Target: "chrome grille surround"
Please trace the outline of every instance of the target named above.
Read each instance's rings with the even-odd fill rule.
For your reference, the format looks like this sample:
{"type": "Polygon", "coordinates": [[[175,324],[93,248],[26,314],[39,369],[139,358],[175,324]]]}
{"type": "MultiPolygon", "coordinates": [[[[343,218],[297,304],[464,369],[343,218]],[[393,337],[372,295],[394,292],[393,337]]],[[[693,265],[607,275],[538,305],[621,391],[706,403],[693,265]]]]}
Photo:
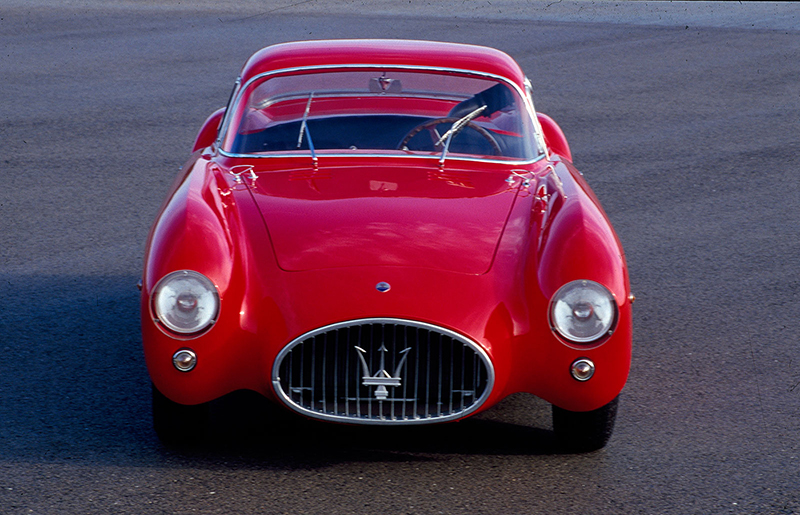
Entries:
{"type": "Polygon", "coordinates": [[[437,423],[461,418],[478,409],[491,393],[495,376],[492,362],[480,345],[458,333],[427,323],[391,318],[369,318],[334,324],[311,331],[290,342],[277,356],[272,371],[274,389],[280,399],[291,408],[308,417],[352,424],[392,425],[437,423]]]}

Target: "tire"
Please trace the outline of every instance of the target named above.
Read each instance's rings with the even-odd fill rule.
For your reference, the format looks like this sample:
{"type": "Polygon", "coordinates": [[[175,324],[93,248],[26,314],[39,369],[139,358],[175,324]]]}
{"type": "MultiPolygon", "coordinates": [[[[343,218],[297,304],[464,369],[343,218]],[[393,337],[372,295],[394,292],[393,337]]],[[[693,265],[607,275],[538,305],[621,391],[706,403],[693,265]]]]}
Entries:
{"type": "Polygon", "coordinates": [[[199,443],[205,435],[209,417],[209,403],[194,405],[185,405],[177,403],[169,399],[152,384],[152,412],[154,429],[161,442],[170,446],[189,446],[199,443]]]}
{"type": "Polygon", "coordinates": [[[607,404],[595,410],[586,412],[575,412],[566,410],[553,405],[552,409],[553,427],[557,443],[562,451],[569,453],[581,453],[594,451],[603,448],[607,443],[612,435],[617,412],[619,396],[607,404]]]}

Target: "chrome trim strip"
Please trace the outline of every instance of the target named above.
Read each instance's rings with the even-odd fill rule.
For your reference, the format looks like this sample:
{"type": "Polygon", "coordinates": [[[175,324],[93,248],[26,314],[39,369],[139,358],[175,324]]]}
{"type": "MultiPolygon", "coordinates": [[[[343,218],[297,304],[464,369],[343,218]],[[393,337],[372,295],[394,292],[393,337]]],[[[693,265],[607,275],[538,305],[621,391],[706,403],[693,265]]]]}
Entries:
{"type": "MultiPolygon", "coordinates": [[[[265,100],[258,104],[258,109],[265,109],[270,107],[275,104],[286,101],[308,98],[308,94],[287,93],[283,95],[278,95],[265,100]]],[[[331,91],[326,91],[325,96],[326,99],[333,98],[341,99],[346,98],[353,98],[364,97],[363,93],[356,93],[348,91],[335,92],[331,91]]],[[[403,93],[402,95],[393,93],[382,95],[385,99],[386,97],[399,98],[428,98],[430,93],[423,94],[419,93],[403,93]]],[[[448,97],[441,93],[437,93],[439,97],[445,100],[458,101],[463,99],[463,97],[453,95],[448,97]]]]}
{"type": "MultiPolygon", "coordinates": [[[[514,82],[503,76],[485,72],[454,68],[413,65],[359,64],[320,65],[284,68],[263,73],[253,76],[236,91],[235,100],[232,95],[230,107],[240,104],[242,93],[255,81],[270,76],[300,72],[311,72],[321,70],[334,70],[371,69],[378,68],[386,70],[407,70],[452,73],[456,73],[493,79],[505,83],[514,89],[522,100],[526,104],[534,131],[534,137],[536,141],[540,158],[546,156],[546,146],[541,145],[544,140],[541,128],[536,117],[536,113],[530,91],[524,91],[514,82]]],[[[233,109],[229,108],[226,111],[224,119],[219,131],[216,143],[218,148],[223,152],[221,143],[228,130],[228,126],[233,115],[233,109]]],[[[242,156],[223,154],[229,157],[240,157],[242,156]]],[[[255,157],[248,153],[245,157],[255,157]]],[[[237,79],[238,83],[242,79],[237,79]]]]}
{"type": "MultiPolygon", "coordinates": [[[[454,331],[431,324],[411,320],[391,318],[364,318],[331,324],[308,332],[294,339],[280,351],[273,362],[272,373],[273,390],[284,404],[300,414],[315,419],[353,424],[374,425],[418,425],[445,422],[463,418],[480,408],[489,397],[494,387],[495,375],[493,364],[485,350],[477,343],[471,339],[454,331]],[[298,345],[311,339],[315,339],[317,335],[334,331],[341,328],[354,327],[360,328],[369,324],[392,324],[420,329],[428,331],[428,344],[432,334],[442,334],[462,344],[462,357],[465,353],[465,347],[470,347],[475,353],[474,360],[482,360],[487,372],[486,385],[482,394],[468,409],[442,417],[442,395],[441,380],[438,381],[438,409],[435,417],[428,411],[430,403],[425,404],[425,418],[401,419],[395,418],[393,414],[391,419],[379,418],[364,418],[360,410],[361,404],[360,389],[356,389],[356,413],[343,416],[323,413],[309,409],[294,402],[282,388],[279,375],[282,362],[288,356],[289,361],[293,359],[292,350],[298,345]]],[[[442,378],[442,350],[440,346],[439,371],[431,371],[429,366],[425,366],[426,389],[430,388],[430,376],[433,372],[442,378]]],[[[414,410],[417,414],[417,406],[419,381],[415,381],[414,410]]],[[[420,360],[415,359],[415,367],[419,372],[420,360]]],[[[372,403],[368,403],[370,412],[365,415],[371,417],[372,403]]],[[[404,395],[401,401],[404,406],[408,399],[404,395]]],[[[345,391],[345,398],[351,398],[349,392],[345,391]]],[[[480,373],[480,366],[475,366],[475,370],[480,373]]],[[[462,394],[461,402],[463,409],[464,402],[462,394]]],[[[350,371],[346,369],[344,374],[348,375],[350,371]]],[[[345,365],[349,364],[349,360],[345,360],[345,365]]],[[[462,392],[464,387],[462,374],[462,392]]],[[[480,375],[475,382],[479,383],[480,375]]],[[[428,358],[425,363],[431,363],[428,358]]],[[[350,383],[345,381],[346,386],[350,383]]]]}
{"type": "MultiPolygon", "coordinates": [[[[415,155],[376,153],[365,153],[351,154],[342,149],[342,151],[317,151],[317,157],[335,157],[339,158],[343,157],[354,158],[389,158],[433,160],[438,168],[440,159],[440,155],[433,156],[425,155],[415,155]]],[[[448,153],[447,161],[484,162],[506,164],[510,166],[523,166],[535,163],[545,158],[545,154],[541,154],[534,158],[529,160],[503,160],[473,156],[469,157],[458,157],[448,153]]],[[[285,152],[266,154],[244,154],[232,153],[225,151],[220,148],[218,151],[222,156],[230,158],[261,159],[293,158],[308,158],[308,153],[298,154],[296,150],[292,153],[285,152]]]]}

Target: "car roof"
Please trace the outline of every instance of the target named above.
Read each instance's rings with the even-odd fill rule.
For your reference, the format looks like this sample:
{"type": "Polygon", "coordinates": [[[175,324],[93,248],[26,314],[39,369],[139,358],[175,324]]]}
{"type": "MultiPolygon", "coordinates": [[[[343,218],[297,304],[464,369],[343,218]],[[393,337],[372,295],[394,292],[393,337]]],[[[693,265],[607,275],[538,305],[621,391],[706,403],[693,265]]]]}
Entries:
{"type": "Polygon", "coordinates": [[[259,75],[281,69],[320,66],[355,65],[403,66],[444,68],[470,71],[501,76],[516,83],[520,88],[524,88],[524,74],[517,63],[504,52],[491,48],[474,45],[425,41],[367,39],[363,40],[320,40],[285,43],[270,46],[258,51],[245,63],[240,76],[243,83],[259,75]]]}

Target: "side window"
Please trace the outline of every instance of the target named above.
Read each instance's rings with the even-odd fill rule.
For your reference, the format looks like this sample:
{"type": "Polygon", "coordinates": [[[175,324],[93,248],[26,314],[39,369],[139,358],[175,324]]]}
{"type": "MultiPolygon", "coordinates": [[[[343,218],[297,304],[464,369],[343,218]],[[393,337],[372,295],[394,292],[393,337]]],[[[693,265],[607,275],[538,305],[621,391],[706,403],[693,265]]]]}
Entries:
{"type": "Polygon", "coordinates": [[[541,126],[534,106],[533,99],[532,82],[525,76],[524,86],[525,84],[525,91],[527,98],[532,110],[532,122],[535,135],[534,135],[539,154],[545,154],[547,147],[544,138],[543,131],[541,126]]]}
{"type": "Polygon", "coordinates": [[[216,141],[220,144],[222,135],[225,128],[229,123],[230,119],[233,114],[233,103],[240,86],[241,86],[241,77],[238,77],[235,82],[232,89],[227,102],[226,105],[225,117],[222,123],[219,124],[216,141]]]}

